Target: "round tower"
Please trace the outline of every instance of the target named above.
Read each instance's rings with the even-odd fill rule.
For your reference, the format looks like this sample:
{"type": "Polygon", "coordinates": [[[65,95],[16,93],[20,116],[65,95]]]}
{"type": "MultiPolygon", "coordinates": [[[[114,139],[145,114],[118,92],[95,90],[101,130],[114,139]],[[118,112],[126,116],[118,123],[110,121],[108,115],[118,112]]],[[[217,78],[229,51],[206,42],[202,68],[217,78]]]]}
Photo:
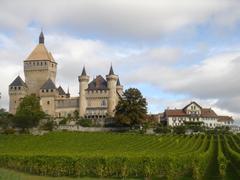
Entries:
{"type": "Polygon", "coordinates": [[[86,93],[86,89],[88,88],[89,76],[87,76],[85,68],[85,67],[84,65],[82,72],[82,74],[78,77],[79,83],[79,115],[80,117],[84,117],[86,110],[87,106],[86,93]]]}
{"type": "Polygon", "coordinates": [[[109,90],[108,99],[108,104],[107,111],[109,116],[112,117],[114,116],[114,111],[117,104],[117,84],[118,76],[114,74],[114,72],[111,64],[110,70],[108,75],[106,75],[107,82],[107,86],[109,90]]]}
{"type": "Polygon", "coordinates": [[[116,86],[117,90],[117,91],[121,97],[123,94],[123,87],[120,82],[119,78],[118,77],[117,84],[117,88],[116,86]]]}

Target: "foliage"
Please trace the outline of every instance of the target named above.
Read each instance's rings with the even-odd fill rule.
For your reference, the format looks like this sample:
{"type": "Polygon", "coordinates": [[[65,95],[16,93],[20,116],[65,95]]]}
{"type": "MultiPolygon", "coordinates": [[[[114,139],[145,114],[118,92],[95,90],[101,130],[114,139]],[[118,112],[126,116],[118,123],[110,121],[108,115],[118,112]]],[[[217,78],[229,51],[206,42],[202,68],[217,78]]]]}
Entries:
{"type": "Polygon", "coordinates": [[[213,144],[222,141],[223,153],[227,152],[232,157],[236,167],[239,167],[239,153],[230,145],[230,136],[225,135],[218,138],[213,135],[194,135],[190,136],[182,135],[173,135],[153,136],[136,134],[118,133],[78,133],[68,132],[60,133],[54,132],[43,136],[21,135],[0,135],[0,167],[13,169],[39,175],[60,176],[74,176],[115,177],[119,178],[132,177],[146,177],[151,180],[154,177],[162,177],[165,179],[173,179],[180,178],[188,174],[192,176],[192,179],[203,179],[206,172],[215,153],[219,151],[214,148],[221,148],[213,144]]]}
{"type": "Polygon", "coordinates": [[[200,121],[198,122],[188,121],[184,121],[184,125],[186,128],[187,129],[192,130],[194,132],[203,132],[204,131],[204,127],[202,126],[203,124],[204,123],[200,121]]]}
{"type": "Polygon", "coordinates": [[[91,119],[87,119],[81,118],[77,121],[76,125],[77,124],[84,127],[92,127],[93,125],[93,124],[91,119]]]}
{"type": "Polygon", "coordinates": [[[13,134],[17,131],[15,129],[11,128],[6,128],[5,130],[4,128],[3,134],[13,134]]]}
{"type": "Polygon", "coordinates": [[[11,127],[12,125],[12,121],[13,115],[12,115],[5,111],[7,110],[4,109],[0,109],[0,127],[4,128],[2,129],[7,129],[11,127]]]}
{"type": "Polygon", "coordinates": [[[173,127],[173,133],[178,134],[185,134],[186,130],[186,127],[183,125],[179,126],[173,127]]]}
{"type": "Polygon", "coordinates": [[[145,98],[144,98],[139,90],[135,88],[129,88],[124,92],[123,97],[119,102],[116,108],[115,118],[119,123],[129,125],[129,126],[140,125],[145,121],[147,114],[147,103],[145,98]]]}
{"type": "Polygon", "coordinates": [[[223,152],[222,147],[222,141],[219,135],[218,136],[218,154],[217,158],[218,162],[219,169],[218,167],[220,175],[223,177],[226,175],[226,171],[228,163],[228,161],[223,152]]]}
{"type": "Polygon", "coordinates": [[[63,119],[59,121],[59,125],[66,125],[68,121],[68,118],[64,117],[63,119]]]}
{"type": "Polygon", "coordinates": [[[41,129],[43,130],[52,131],[54,127],[54,121],[52,119],[48,119],[46,122],[41,125],[41,129]]]}
{"type": "Polygon", "coordinates": [[[45,117],[45,113],[42,111],[39,100],[35,95],[28,95],[30,96],[25,96],[22,100],[19,106],[18,106],[16,114],[13,120],[14,126],[20,128],[24,129],[23,130],[38,126],[39,121],[45,117]]]}
{"type": "Polygon", "coordinates": [[[171,128],[167,126],[161,125],[163,124],[158,124],[156,128],[154,130],[155,133],[164,134],[172,133],[171,132],[171,128]]]}
{"type": "Polygon", "coordinates": [[[80,117],[79,118],[79,113],[76,109],[73,114],[73,119],[76,121],[78,121],[80,117]]]}

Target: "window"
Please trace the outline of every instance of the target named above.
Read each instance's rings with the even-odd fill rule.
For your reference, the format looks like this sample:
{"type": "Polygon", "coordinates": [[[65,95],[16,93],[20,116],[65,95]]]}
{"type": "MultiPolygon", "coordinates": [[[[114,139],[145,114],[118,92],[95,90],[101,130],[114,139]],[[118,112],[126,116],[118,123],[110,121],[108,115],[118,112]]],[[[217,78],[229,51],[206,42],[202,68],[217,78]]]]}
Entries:
{"type": "Polygon", "coordinates": [[[18,90],[22,89],[20,88],[22,87],[18,87],[18,90]]]}
{"type": "Polygon", "coordinates": [[[51,89],[51,92],[53,92],[53,89],[51,89]]]}
{"type": "Polygon", "coordinates": [[[106,100],[102,100],[101,102],[101,106],[106,106],[106,100]]]}
{"type": "Polygon", "coordinates": [[[48,89],[45,91],[48,92],[48,89]]]}
{"type": "Polygon", "coordinates": [[[48,106],[50,103],[50,101],[47,101],[48,106]]]}

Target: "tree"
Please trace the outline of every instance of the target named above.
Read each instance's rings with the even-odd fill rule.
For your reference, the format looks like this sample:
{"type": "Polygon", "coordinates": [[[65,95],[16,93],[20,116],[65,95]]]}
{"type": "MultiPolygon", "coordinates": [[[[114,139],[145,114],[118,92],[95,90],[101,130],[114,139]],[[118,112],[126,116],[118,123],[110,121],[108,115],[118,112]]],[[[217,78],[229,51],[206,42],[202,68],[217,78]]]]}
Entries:
{"type": "Polygon", "coordinates": [[[135,88],[129,88],[124,92],[123,97],[119,102],[115,110],[115,118],[119,123],[130,126],[141,125],[143,125],[142,124],[146,118],[147,114],[147,103],[145,98],[144,98],[139,90],[135,88]]]}
{"type": "Polygon", "coordinates": [[[40,104],[39,98],[38,98],[34,95],[30,95],[24,97],[18,107],[17,110],[16,114],[13,120],[15,127],[21,128],[24,132],[27,128],[27,130],[30,128],[35,127],[38,125],[39,121],[45,117],[45,113],[42,110],[40,104]]]}
{"type": "Polygon", "coordinates": [[[79,113],[76,109],[73,113],[73,117],[75,121],[78,121],[79,117],[79,113]]]}
{"type": "Polygon", "coordinates": [[[7,112],[6,111],[5,109],[0,109],[0,127],[2,127],[4,129],[9,128],[11,126],[12,118],[13,116],[7,112]]]}

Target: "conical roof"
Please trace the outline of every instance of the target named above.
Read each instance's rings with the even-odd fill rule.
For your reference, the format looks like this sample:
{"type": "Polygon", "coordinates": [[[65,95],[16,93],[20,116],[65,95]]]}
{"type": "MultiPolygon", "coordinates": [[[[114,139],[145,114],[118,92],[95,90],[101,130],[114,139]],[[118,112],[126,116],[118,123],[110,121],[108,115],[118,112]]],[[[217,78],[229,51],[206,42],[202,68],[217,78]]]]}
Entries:
{"type": "Polygon", "coordinates": [[[44,44],[42,43],[40,44],[38,44],[28,57],[26,60],[46,60],[53,61],[53,59],[51,55],[48,51],[44,44]]]}
{"type": "Polygon", "coordinates": [[[61,95],[66,95],[66,94],[62,87],[60,85],[57,90],[58,90],[60,96],[61,95]]]}
{"type": "Polygon", "coordinates": [[[119,78],[118,78],[117,82],[117,86],[121,86],[121,84],[119,78]]]}
{"type": "Polygon", "coordinates": [[[44,36],[42,32],[41,33],[39,37],[39,43],[30,54],[27,58],[26,60],[46,60],[53,61],[54,63],[54,59],[52,55],[47,49],[44,44],[44,36]]]}
{"type": "Polygon", "coordinates": [[[56,87],[52,80],[50,79],[48,79],[43,85],[40,89],[56,89],[56,87]]]}
{"type": "Polygon", "coordinates": [[[113,70],[112,65],[111,65],[109,73],[109,75],[114,75],[114,71],[113,70]]]}
{"type": "Polygon", "coordinates": [[[87,75],[86,72],[85,67],[84,65],[81,76],[86,76],[87,75]]]}
{"type": "Polygon", "coordinates": [[[18,77],[9,85],[12,86],[21,86],[26,87],[26,85],[24,81],[22,80],[20,76],[16,76],[18,77]]]}

